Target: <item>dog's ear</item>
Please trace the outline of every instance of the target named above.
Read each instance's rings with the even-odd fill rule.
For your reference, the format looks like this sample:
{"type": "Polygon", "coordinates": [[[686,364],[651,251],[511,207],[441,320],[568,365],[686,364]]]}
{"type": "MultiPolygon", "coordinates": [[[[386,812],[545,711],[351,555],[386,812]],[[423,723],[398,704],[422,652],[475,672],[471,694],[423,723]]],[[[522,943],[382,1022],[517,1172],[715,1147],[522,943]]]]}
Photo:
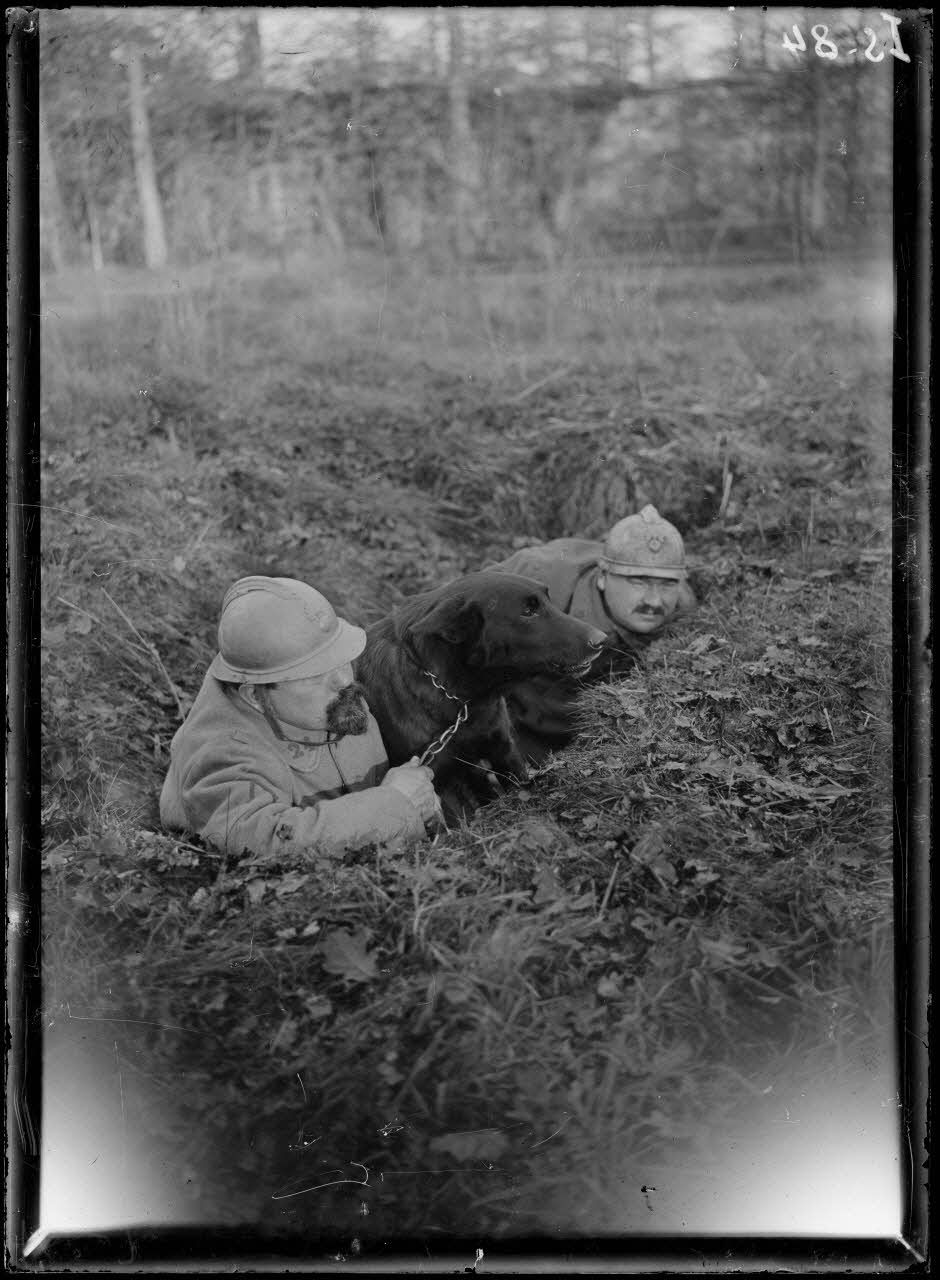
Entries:
{"type": "Polygon", "coordinates": [[[482,613],[477,602],[458,596],[441,600],[422,618],[410,626],[411,637],[418,640],[438,639],[453,645],[462,645],[476,642],[481,633],[483,621],[482,613]]]}

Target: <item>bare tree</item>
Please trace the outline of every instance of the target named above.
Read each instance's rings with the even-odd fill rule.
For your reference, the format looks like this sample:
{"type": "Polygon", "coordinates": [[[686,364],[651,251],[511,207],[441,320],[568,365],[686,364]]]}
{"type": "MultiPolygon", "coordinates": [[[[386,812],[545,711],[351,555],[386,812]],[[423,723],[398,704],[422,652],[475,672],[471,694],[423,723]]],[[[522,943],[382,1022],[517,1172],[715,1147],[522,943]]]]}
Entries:
{"type": "Polygon", "coordinates": [[[262,86],[264,81],[263,66],[263,52],[258,9],[249,9],[237,16],[239,40],[237,57],[240,82],[245,85],[256,87],[262,86]]]}
{"type": "Polygon", "coordinates": [[[117,53],[125,60],[128,76],[130,116],[133,161],[143,223],[145,260],[149,269],[159,268],[166,264],[168,255],[162,204],[157,183],[146,98],[142,57],[136,49],[121,48],[117,53]]]}
{"type": "Polygon", "coordinates": [[[643,11],[642,22],[642,28],[644,60],[648,85],[653,86],[657,80],[657,53],[655,35],[655,10],[651,7],[643,11]]]}
{"type": "Polygon", "coordinates": [[[447,20],[450,40],[449,63],[450,138],[452,162],[452,193],[454,217],[454,243],[458,258],[467,259],[472,255],[475,245],[473,222],[475,198],[478,187],[478,160],[470,122],[469,91],[466,73],[463,34],[463,22],[459,9],[447,9],[447,20]]]}
{"type": "Polygon", "coordinates": [[[760,69],[766,69],[768,65],[768,47],[769,33],[766,8],[762,7],[757,10],[756,16],[757,26],[757,61],[760,69]]]}
{"type": "Polygon", "coordinates": [[[41,109],[39,115],[41,218],[41,242],[46,251],[53,270],[58,272],[64,268],[67,258],[65,248],[67,223],[58,180],[54,154],[50,142],[44,113],[41,109]]]}
{"type": "Polygon", "coordinates": [[[608,39],[612,57],[615,76],[619,80],[627,78],[628,69],[627,60],[629,40],[627,35],[624,11],[620,9],[611,9],[607,11],[608,39]]]}
{"type": "Polygon", "coordinates": [[[439,7],[434,7],[427,10],[427,21],[426,32],[428,55],[429,75],[434,82],[443,79],[444,70],[441,49],[443,39],[444,27],[442,14],[439,7]]]}
{"type": "Polygon", "coordinates": [[[829,106],[826,89],[825,65],[819,57],[812,57],[809,62],[810,136],[810,157],[808,191],[808,228],[812,239],[817,245],[821,243],[825,234],[827,217],[826,184],[827,180],[827,149],[829,106]]]}

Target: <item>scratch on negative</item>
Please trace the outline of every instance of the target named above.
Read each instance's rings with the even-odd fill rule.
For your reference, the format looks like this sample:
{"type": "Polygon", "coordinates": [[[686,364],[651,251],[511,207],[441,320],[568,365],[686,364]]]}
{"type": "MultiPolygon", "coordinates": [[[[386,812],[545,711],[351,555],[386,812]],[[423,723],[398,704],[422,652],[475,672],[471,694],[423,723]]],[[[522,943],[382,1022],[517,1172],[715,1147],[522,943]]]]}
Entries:
{"type": "Polygon", "coordinates": [[[570,1117],[565,1119],[563,1123],[552,1133],[545,1138],[534,1144],[530,1150],[532,1150],[550,1140],[563,1130],[565,1126],[569,1123],[570,1117]]]}
{"type": "Polygon", "coordinates": [[[209,1035],[218,1040],[222,1040],[214,1032],[198,1029],[137,1019],[100,1016],[72,1015],[69,1002],[64,1002],[67,1018],[71,1021],[118,1023],[146,1026],[193,1035],[209,1035]]]}
{"type": "Polygon", "coordinates": [[[367,1167],[358,1162],[350,1161],[349,1163],[363,1169],[365,1176],[364,1180],[348,1179],[344,1178],[315,1185],[291,1192],[273,1194],[271,1198],[277,1201],[316,1191],[331,1186],[347,1184],[364,1186],[369,1184],[369,1172],[367,1167]]]}

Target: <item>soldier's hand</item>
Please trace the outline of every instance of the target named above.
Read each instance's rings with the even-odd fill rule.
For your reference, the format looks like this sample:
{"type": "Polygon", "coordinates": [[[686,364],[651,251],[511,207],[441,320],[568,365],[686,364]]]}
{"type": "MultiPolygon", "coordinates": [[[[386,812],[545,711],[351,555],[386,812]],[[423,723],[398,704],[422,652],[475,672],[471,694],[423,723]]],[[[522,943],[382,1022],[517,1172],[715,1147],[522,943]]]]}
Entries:
{"type": "Polygon", "coordinates": [[[389,769],[382,781],[382,786],[391,786],[405,796],[416,808],[426,824],[441,818],[440,802],[433,785],[433,775],[431,769],[418,763],[418,757],[416,756],[405,764],[389,769]]]}

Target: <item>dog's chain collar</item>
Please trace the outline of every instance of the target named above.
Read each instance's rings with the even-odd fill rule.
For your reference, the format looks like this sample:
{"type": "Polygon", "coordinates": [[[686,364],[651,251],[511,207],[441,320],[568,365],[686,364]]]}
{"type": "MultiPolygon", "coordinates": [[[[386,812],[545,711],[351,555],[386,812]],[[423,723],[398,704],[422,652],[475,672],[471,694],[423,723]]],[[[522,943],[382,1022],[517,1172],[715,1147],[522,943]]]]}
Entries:
{"type": "Polygon", "coordinates": [[[461,708],[454,723],[447,728],[425,749],[419,760],[419,765],[424,765],[443,750],[462,725],[466,722],[469,714],[468,703],[450,693],[430,670],[424,669],[423,673],[429,677],[433,685],[449,699],[455,702],[462,702],[461,708]]]}

